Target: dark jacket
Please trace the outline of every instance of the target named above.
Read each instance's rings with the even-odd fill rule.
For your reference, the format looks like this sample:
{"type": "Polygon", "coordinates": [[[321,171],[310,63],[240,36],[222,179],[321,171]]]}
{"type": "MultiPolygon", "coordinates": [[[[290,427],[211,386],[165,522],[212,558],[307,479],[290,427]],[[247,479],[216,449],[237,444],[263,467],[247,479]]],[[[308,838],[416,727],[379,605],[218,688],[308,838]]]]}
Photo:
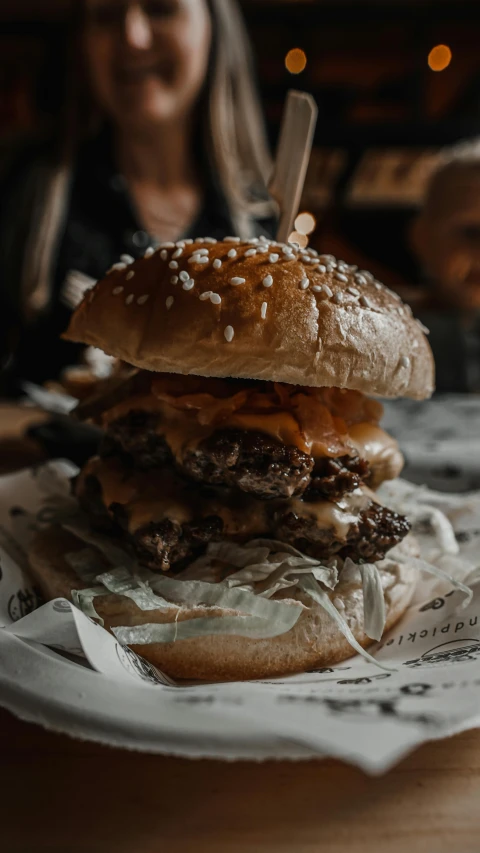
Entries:
{"type": "MultiPolygon", "coordinates": [[[[26,327],[23,321],[20,300],[20,287],[23,253],[27,234],[28,212],[33,185],[48,156],[48,150],[29,151],[10,171],[0,190],[0,356],[3,365],[0,393],[13,396],[19,393],[22,380],[27,379],[39,383],[56,378],[64,367],[79,362],[83,347],[61,340],[60,336],[67,326],[71,312],[61,301],[60,297],[66,278],[71,270],[79,271],[97,280],[124,252],[138,258],[153,241],[140,225],[128,193],[125,181],[115,168],[109,134],[104,133],[83,146],[78,156],[71,183],[67,211],[56,256],[50,303],[34,323],[26,327]],[[27,211],[27,216],[19,217],[18,210],[27,211]]],[[[201,167],[204,180],[204,204],[198,217],[184,237],[207,236],[222,238],[234,230],[225,197],[207,165],[201,167]]],[[[273,220],[253,223],[253,235],[270,234],[274,226],[273,220]]]]}

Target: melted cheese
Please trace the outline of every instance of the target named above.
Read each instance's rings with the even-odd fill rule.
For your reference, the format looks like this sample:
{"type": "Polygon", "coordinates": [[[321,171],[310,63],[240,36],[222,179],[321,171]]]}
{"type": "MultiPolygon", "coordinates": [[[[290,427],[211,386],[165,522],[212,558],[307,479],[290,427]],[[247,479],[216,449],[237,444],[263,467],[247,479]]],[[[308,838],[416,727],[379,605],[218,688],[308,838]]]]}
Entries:
{"type": "Polygon", "coordinates": [[[372,485],[376,487],[383,481],[393,479],[399,475],[404,465],[404,460],[396,440],[378,426],[371,424],[361,423],[353,425],[349,428],[349,435],[351,443],[360,457],[368,461],[372,474],[372,485]]]}
{"type": "MultiPolygon", "coordinates": [[[[164,436],[178,464],[182,464],[185,451],[194,448],[203,440],[219,429],[231,428],[261,432],[287,445],[294,446],[317,459],[356,453],[368,462],[372,472],[372,483],[376,486],[385,480],[396,478],[403,468],[403,458],[396,441],[377,425],[369,422],[355,423],[345,427],[348,431],[345,436],[346,443],[329,446],[328,438],[319,440],[316,434],[310,434],[299,422],[292,411],[281,410],[272,412],[267,410],[263,413],[251,413],[238,410],[228,413],[220,422],[202,425],[199,421],[199,410],[194,409],[186,410],[174,407],[151,393],[127,399],[104,414],[103,419],[104,426],[136,409],[160,414],[157,432],[164,436]]],[[[313,433],[316,420],[313,416],[313,433]]]]}
{"type": "Polygon", "coordinates": [[[324,501],[312,502],[305,502],[298,499],[291,499],[288,503],[288,508],[301,518],[311,520],[320,529],[333,530],[337,539],[342,542],[347,540],[348,532],[351,526],[358,522],[359,515],[369,504],[370,498],[363,490],[359,489],[335,502],[324,501]]]}
{"type": "Polygon", "coordinates": [[[210,516],[219,516],[224,524],[223,532],[232,538],[246,539],[264,535],[268,531],[266,502],[252,499],[240,493],[225,492],[225,499],[207,495],[189,484],[185,484],[171,468],[158,471],[127,473],[117,461],[109,459],[103,460],[97,457],[90,460],[82,471],[79,482],[89,474],[97,477],[102,489],[102,498],[107,510],[114,503],[121,504],[126,511],[129,532],[133,533],[151,522],[158,522],[167,519],[179,525],[210,516]]]}

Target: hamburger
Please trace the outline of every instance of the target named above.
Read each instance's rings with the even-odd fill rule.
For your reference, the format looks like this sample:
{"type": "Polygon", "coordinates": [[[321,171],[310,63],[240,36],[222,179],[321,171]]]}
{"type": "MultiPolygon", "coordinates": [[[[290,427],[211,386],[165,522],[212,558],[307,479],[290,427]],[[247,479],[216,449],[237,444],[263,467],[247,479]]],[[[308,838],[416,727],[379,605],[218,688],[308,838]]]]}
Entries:
{"type": "Polygon", "coordinates": [[[397,442],[382,429],[380,397],[428,398],[433,390],[433,359],[422,328],[399,298],[368,273],[325,254],[261,238],[244,242],[232,237],[218,242],[210,238],[166,243],[133,263],[118,263],[89,291],[73,315],[65,339],[97,347],[122,362],[121,376],[106,381],[101,393],[80,405],[77,414],[102,426],[103,437],[98,454],[85,465],[73,484],[81,515],[39,531],[30,550],[31,569],[47,597],[66,595],[120,639],[173,678],[210,680],[272,677],[335,664],[367,647],[402,616],[415,588],[415,547],[408,520],[379,502],[375,489],[399,475],[403,462],[397,442]]]}

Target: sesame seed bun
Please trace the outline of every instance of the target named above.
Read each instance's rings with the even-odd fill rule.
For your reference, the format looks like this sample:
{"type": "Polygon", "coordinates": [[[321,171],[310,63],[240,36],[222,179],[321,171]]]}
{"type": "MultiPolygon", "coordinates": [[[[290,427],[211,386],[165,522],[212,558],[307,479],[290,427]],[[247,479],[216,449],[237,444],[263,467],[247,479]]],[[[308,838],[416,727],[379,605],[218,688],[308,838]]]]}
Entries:
{"type": "Polygon", "coordinates": [[[373,276],[327,256],[293,246],[258,240],[243,242],[228,238],[220,242],[207,239],[166,244],[131,264],[118,263],[86,296],[73,315],[65,339],[95,346],[137,367],[152,371],[268,380],[315,387],[334,386],[390,398],[404,396],[419,399],[430,397],[434,387],[433,355],[421,328],[398,296],[374,280],[373,276]]]}
{"type": "MultiPolygon", "coordinates": [[[[214,681],[223,680],[243,680],[281,676],[336,664],[352,656],[355,652],[338,628],[331,616],[304,594],[285,590],[274,597],[296,599],[307,605],[294,627],[282,635],[266,639],[254,639],[230,634],[201,636],[174,642],[132,645],[133,649],[172,678],[214,681]]],[[[52,527],[36,534],[28,554],[32,574],[47,599],[59,597],[71,598],[71,590],[88,587],[73,571],[64,556],[85,547],[84,543],[70,533],[58,527],[52,527]]],[[[190,608],[173,606],[169,609],[143,611],[129,598],[115,594],[104,594],[94,599],[94,607],[108,630],[120,626],[135,626],[150,623],[170,623],[209,616],[219,617],[236,615],[236,611],[211,608],[207,611],[202,607],[190,608]]],[[[378,565],[385,597],[386,613],[386,632],[400,619],[409,604],[416,585],[417,572],[407,563],[388,558],[378,565]]],[[[341,611],[357,641],[365,648],[372,642],[365,634],[363,626],[363,593],[360,581],[349,580],[340,582],[333,592],[327,591],[335,606],[341,611]]],[[[398,547],[405,555],[418,556],[417,544],[410,534],[398,547]]]]}

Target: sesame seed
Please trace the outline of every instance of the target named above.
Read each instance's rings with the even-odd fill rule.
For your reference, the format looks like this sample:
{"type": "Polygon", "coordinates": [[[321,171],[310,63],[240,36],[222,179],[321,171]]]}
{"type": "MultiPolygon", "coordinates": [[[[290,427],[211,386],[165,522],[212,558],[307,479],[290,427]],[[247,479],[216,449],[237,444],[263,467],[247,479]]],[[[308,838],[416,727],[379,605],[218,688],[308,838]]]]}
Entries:
{"type": "Polygon", "coordinates": [[[256,248],[250,248],[252,249],[248,249],[245,253],[245,257],[251,257],[255,255],[256,255],[257,252],[256,248]]]}
{"type": "Polygon", "coordinates": [[[201,301],[205,301],[209,299],[212,294],[212,291],[207,291],[205,292],[201,293],[199,298],[201,301]]]}
{"type": "Polygon", "coordinates": [[[133,261],[135,260],[131,255],[127,254],[122,254],[120,257],[120,261],[128,265],[135,262],[133,261]]]}
{"type": "Polygon", "coordinates": [[[367,280],[362,274],[358,273],[354,276],[355,283],[361,286],[363,286],[367,284],[367,280]]]}
{"type": "Polygon", "coordinates": [[[166,249],[165,249],[161,251],[160,254],[161,259],[165,261],[168,257],[168,253],[166,249]]]}
{"type": "Polygon", "coordinates": [[[241,285],[245,283],[245,278],[239,277],[234,277],[230,279],[230,283],[235,286],[241,285]]]}
{"type": "Polygon", "coordinates": [[[261,318],[264,319],[266,318],[267,309],[268,305],[267,302],[264,301],[261,306],[261,318]]]}
{"type": "Polygon", "coordinates": [[[359,299],[361,305],[366,308],[371,308],[371,304],[367,297],[366,296],[362,294],[360,297],[360,301],[359,299]]]}
{"type": "Polygon", "coordinates": [[[333,272],[336,268],[336,265],[328,264],[327,264],[326,268],[326,272],[329,273],[333,272]]]}
{"type": "Polygon", "coordinates": [[[347,292],[354,296],[359,296],[359,291],[355,288],[351,286],[350,285],[347,289],[347,292]]]}
{"type": "Polygon", "coordinates": [[[302,262],[306,263],[310,263],[311,262],[311,258],[307,255],[303,254],[301,257],[302,262]]]}
{"type": "Polygon", "coordinates": [[[126,299],[125,302],[126,305],[130,305],[133,302],[134,296],[133,294],[129,294],[126,299]]]}
{"type": "Polygon", "coordinates": [[[137,304],[140,305],[144,305],[147,301],[149,298],[149,294],[147,294],[140,296],[137,300],[137,304]]]}
{"type": "Polygon", "coordinates": [[[322,292],[323,288],[323,286],[321,285],[313,285],[312,288],[313,291],[317,293],[318,293],[322,292]]]}
{"type": "Polygon", "coordinates": [[[408,356],[403,355],[402,357],[401,355],[399,362],[400,366],[404,368],[408,368],[410,365],[410,360],[408,356]]]}
{"type": "Polygon", "coordinates": [[[269,261],[270,263],[274,263],[278,262],[279,258],[279,255],[274,253],[269,255],[269,261]]]}
{"type": "Polygon", "coordinates": [[[194,241],[192,238],[188,238],[183,241],[185,245],[192,245],[194,241]]]}
{"type": "Polygon", "coordinates": [[[227,256],[230,258],[235,258],[237,255],[237,251],[234,249],[232,249],[228,251],[227,256]]]}
{"type": "Polygon", "coordinates": [[[430,330],[419,320],[417,318],[416,322],[419,327],[424,334],[428,335],[430,334],[430,330]]]}
{"type": "Polygon", "coordinates": [[[218,258],[213,261],[213,268],[217,270],[221,268],[222,266],[222,261],[218,258]]]}
{"type": "Polygon", "coordinates": [[[196,239],[195,237],[195,242],[198,243],[203,244],[205,241],[205,239],[201,237],[197,237],[196,239]]]}
{"type": "Polygon", "coordinates": [[[174,301],[174,297],[173,296],[169,296],[166,300],[166,307],[169,311],[172,306],[174,301]]]}
{"type": "Polygon", "coordinates": [[[175,248],[175,243],[170,241],[166,242],[163,242],[160,246],[159,248],[164,249],[168,249],[175,248]]]}
{"type": "Polygon", "coordinates": [[[333,298],[335,303],[338,304],[342,303],[344,299],[344,294],[340,291],[335,292],[335,293],[333,298]]]}
{"type": "Polygon", "coordinates": [[[118,286],[113,289],[112,294],[116,296],[117,295],[121,294],[123,292],[124,288],[123,286],[118,286]]]}
{"type": "Polygon", "coordinates": [[[284,253],[284,260],[295,260],[295,255],[292,253],[284,253]]]}
{"type": "Polygon", "coordinates": [[[173,259],[177,259],[181,257],[183,253],[183,249],[184,248],[180,247],[173,253],[172,257],[173,259]]]}
{"type": "Polygon", "coordinates": [[[309,287],[310,281],[307,277],[305,277],[301,279],[300,286],[302,290],[306,290],[309,287]]]}
{"type": "Polygon", "coordinates": [[[376,281],[372,282],[377,290],[381,290],[382,288],[382,284],[380,282],[376,281]]]}
{"type": "Polygon", "coordinates": [[[322,254],[318,257],[322,263],[329,264],[335,264],[336,266],[336,259],[333,255],[329,254],[322,254]]]}
{"type": "Polygon", "coordinates": [[[316,268],[316,270],[320,273],[324,274],[327,270],[326,266],[322,264],[318,264],[316,268]]]}
{"type": "Polygon", "coordinates": [[[374,276],[368,271],[364,270],[360,270],[359,273],[359,275],[363,276],[367,281],[375,279],[374,278],[374,276]]]}
{"type": "Polygon", "coordinates": [[[130,280],[134,277],[135,273],[132,269],[131,271],[128,272],[126,276],[126,280],[130,280]]]}
{"type": "Polygon", "coordinates": [[[268,243],[269,242],[270,242],[266,235],[262,234],[259,238],[259,241],[268,243]]]}
{"type": "Polygon", "coordinates": [[[147,248],[144,254],[144,258],[148,258],[152,256],[154,253],[154,248],[150,246],[150,247],[147,248]]]}
{"type": "Polygon", "coordinates": [[[330,299],[333,295],[333,293],[332,291],[328,285],[323,285],[323,290],[330,299]]]}
{"type": "Polygon", "coordinates": [[[269,245],[267,244],[261,244],[263,245],[259,245],[257,249],[257,254],[260,253],[265,253],[269,251],[269,245]]]}
{"type": "Polygon", "coordinates": [[[175,275],[171,277],[170,281],[172,285],[176,285],[178,283],[179,277],[175,275]]]}
{"type": "Polygon", "coordinates": [[[193,254],[195,255],[191,256],[188,260],[188,263],[207,264],[209,263],[209,258],[203,255],[193,254]]]}
{"type": "Polygon", "coordinates": [[[190,277],[189,273],[185,270],[183,270],[179,273],[179,277],[182,282],[188,281],[190,277]]]}
{"type": "Polygon", "coordinates": [[[225,328],[224,333],[224,335],[227,342],[231,342],[233,339],[234,335],[234,331],[233,326],[229,325],[225,328]]]}
{"type": "Polygon", "coordinates": [[[273,284],[273,278],[271,275],[267,275],[263,280],[262,283],[264,287],[271,287],[273,284]]]}
{"type": "Polygon", "coordinates": [[[182,288],[186,291],[190,291],[194,286],[195,283],[193,279],[189,279],[189,280],[183,282],[182,288]]]}
{"type": "Polygon", "coordinates": [[[224,238],[224,242],[227,242],[240,243],[240,237],[233,236],[229,236],[224,238]]]}
{"type": "Polygon", "coordinates": [[[176,245],[177,248],[184,248],[186,244],[184,240],[180,240],[182,241],[177,241],[175,245],[176,245]]]}
{"type": "Polygon", "coordinates": [[[169,267],[171,269],[178,269],[178,262],[174,260],[172,260],[171,262],[170,260],[169,267]]]}
{"type": "Polygon", "coordinates": [[[120,271],[126,269],[126,264],[122,262],[118,262],[118,263],[113,264],[109,271],[120,271]]]}
{"type": "Polygon", "coordinates": [[[209,249],[205,248],[203,248],[195,251],[195,254],[199,256],[208,256],[209,254],[209,249]]]}
{"type": "Polygon", "coordinates": [[[344,283],[348,282],[348,277],[341,272],[337,272],[335,275],[335,279],[341,282],[345,282],[344,283]]]}
{"type": "Polygon", "coordinates": [[[285,254],[291,254],[292,252],[291,247],[287,245],[283,246],[282,247],[282,253],[285,254]]]}
{"type": "Polygon", "coordinates": [[[249,243],[255,246],[259,243],[259,238],[253,237],[255,238],[250,238],[249,243]]]}
{"type": "Polygon", "coordinates": [[[217,305],[221,304],[222,300],[219,294],[215,293],[211,293],[210,295],[210,299],[211,303],[217,305]]]}
{"type": "Polygon", "coordinates": [[[205,239],[204,237],[204,242],[210,244],[216,244],[217,242],[217,240],[215,238],[207,237],[205,239]]]}

